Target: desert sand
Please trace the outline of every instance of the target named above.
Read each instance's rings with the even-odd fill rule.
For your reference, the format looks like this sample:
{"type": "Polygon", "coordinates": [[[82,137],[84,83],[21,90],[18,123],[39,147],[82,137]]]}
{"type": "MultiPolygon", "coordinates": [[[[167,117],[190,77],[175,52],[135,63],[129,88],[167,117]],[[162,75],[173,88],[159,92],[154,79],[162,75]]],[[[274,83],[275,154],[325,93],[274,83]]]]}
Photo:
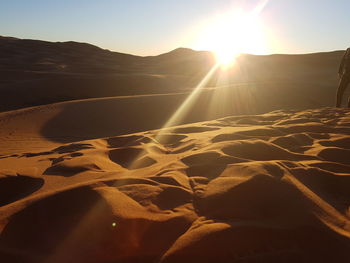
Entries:
{"type": "Polygon", "coordinates": [[[86,43],[27,40],[0,36],[0,262],[11,263],[77,263],[166,262],[350,262],[350,113],[349,109],[333,108],[337,83],[337,68],[344,51],[307,54],[258,56],[246,54],[238,57],[234,66],[226,70],[218,69],[207,78],[215,63],[212,53],[181,48],[157,56],[143,57],[113,52],[86,43]]]}
{"type": "Polygon", "coordinates": [[[209,121],[195,122],[159,130],[154,128],[161,120],[146,119],[143,123],[152,122],[139,130],[131,123],[139,121],[137,111],[129,115],[129,126],[112,113],[98,123],[100,116],[87,113],[92,119],[88,126],[87,121],[74,115],[74,107],[95,108],[94,103],[108,104],[108,99],[82,101],[29,108],[0,114],[1,136],[0,171],[0,262],[55,262],[113,263],[117,262],[349,262],[350,236],[350,113],[349,109],[323,108],[299,111],[291,110],[280,110],[258,115],[230,116],[209,121]],[[129,132],[120,128],[131,126],[129,132]],[[75,121],[84,126],[74,127],[75,121]],[[71,110],[62,115],[67,108],[71,110]]]}

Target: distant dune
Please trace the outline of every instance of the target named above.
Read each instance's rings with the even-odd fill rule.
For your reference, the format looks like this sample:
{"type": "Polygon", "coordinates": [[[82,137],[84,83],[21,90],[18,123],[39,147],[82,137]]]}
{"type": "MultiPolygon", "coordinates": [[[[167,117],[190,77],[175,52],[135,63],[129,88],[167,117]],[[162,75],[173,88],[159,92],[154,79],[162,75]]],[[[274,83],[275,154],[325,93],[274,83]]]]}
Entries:
{"type": "MultiPolygon", "coordinates": [[[[4,37],[0,37],[0,111],[7,111],[32,106],[50,104],[56,102],[94,98],[151,94],[164,94],[188,92],[194,89],[198,83],[215,63],[213,55],[208,52],[181,48],[158,56],[142,57],[108,51],[86,43],[68,42],[52,42],[33,40],[26,40],[4,37]]],[[[247,86],[254,90],[258,100],[265,112],[273,110],[281,105],[301,109],[329,106],[334,105],[334,95],[337,84],[337,70],[343,51],[298,55],[279,55],[261,56],[243,55],[239,58],[235,69],[226,73],[226,87],[247,86]],[[274,98],[278,102],[270,103],[270,98],[274,98]]],[[[216,86],[217,73],[207,86],[216,86]]],[[[258,110],[254,113],[262,112],[258,110]]]]}
{"type": "Polygon", "coordinates": [[[0,37],[0,73],[1,81],[0,86],[2,95],[0,99],[0,111],[3,111],[70,100],[112,96],[178,92],[194,86],[198,80],[202,78],[214,62],[212,54],[208,52],[197,52],[185,49],[177,49],[169,53],[153,57],[141,57],[104,50],[90,44],[73,42],[52,42],[33,40],[28,40],[0,37]]]}
{"type": "MultiPolygon", "coordinates": [[[[69,104],[58,104],[7,113],[0,115],[2,140],[7,128],[7,144],[2,141],[0,160],[0,260],[7,263],[70,262],[109,263],[114,262],[331,262],[349,262],[350,234],[350,178],[350,113],[348,109],[325,108],[301,111],[281,110],[261,115],[232,116],[210,121],[193,123],[172,128],[80,141],[86,132],[96,132],[96,136],[111,133],[141,120],[131,114],[128,124],[112,114],[103,121],[96,122],[96,116],[92,116],[90,126],[84,126],[78,135],[73,122],[84,122],[71,112],[61,115],[69,104]],[[45,126],[52,115],[56,115],[56,134],[68,132],[76,137],[74,143],[64,144],[58,140],[50,141],[45,126]]],[[[104,99],[69,103],[87,110],[86,104],[102,103],[108,105],[111,101],[104,99]]]]}

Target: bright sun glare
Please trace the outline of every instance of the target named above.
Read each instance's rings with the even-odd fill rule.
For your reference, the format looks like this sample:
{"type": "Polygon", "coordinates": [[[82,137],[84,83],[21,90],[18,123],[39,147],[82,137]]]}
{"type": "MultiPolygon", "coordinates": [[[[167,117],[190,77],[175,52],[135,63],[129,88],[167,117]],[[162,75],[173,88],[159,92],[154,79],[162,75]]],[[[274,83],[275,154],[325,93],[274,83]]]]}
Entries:
{"type": "Polygon", "coordinates": [[[200,49],[212,50],[215,53],[218,63],[224,66],[229,66],[239,54],[244,53],[262,54],[266,52],[264,43],[262,26],[257,12],[246,13],[241,10],[234,10],[236,11],[221,15],[211,21],[204,28],[199,39],[199,43],[200,49]]]}

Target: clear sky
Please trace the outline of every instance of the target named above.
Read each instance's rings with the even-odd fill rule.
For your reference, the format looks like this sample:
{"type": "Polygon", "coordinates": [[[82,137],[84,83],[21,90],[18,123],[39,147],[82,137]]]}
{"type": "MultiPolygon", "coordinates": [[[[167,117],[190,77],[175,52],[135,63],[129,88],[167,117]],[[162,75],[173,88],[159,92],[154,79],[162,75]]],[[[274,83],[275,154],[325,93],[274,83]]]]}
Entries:
{"type": "MultiPolygon", "coordinates": [[[[197,49],[205,49],[205,43],[198,44],[199,32],[214,18],[232,9],[240,8],[248,12],[254,8],[260,1],[256,0],[90,0],[0,0],[0,35],[54,41],[66,41],[71,40],[91,43],[110,50],[139,55],[154,55],[167,52],[178,47],[187,47],[197,49]]],[[[267,0],[259,15],[259,19],[262,25],[268,48],[264,53],[304,53],[344,49],[350,46],[350,0],[267,0]]]]}

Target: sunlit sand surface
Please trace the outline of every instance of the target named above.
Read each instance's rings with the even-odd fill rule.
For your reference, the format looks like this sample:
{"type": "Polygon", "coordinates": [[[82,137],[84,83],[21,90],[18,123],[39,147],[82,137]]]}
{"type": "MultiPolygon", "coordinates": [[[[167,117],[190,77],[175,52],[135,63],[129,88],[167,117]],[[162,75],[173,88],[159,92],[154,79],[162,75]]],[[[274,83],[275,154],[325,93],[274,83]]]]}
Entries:
{"type": "MultiPolygon", "coordinates": [[[[68,143],[47,144],[44,150],[22,152],[0,155],[0,257],[3,262],[216,262],[348,262],[350,240],[349,210],[350,200],[350,112],[346,109],[323,108],[303,111],[275,111],[261,115],[232,116],[210,121],[193,123],[166,129],[149,131],[68,143]]],[[[8,116],[8,124],[20,116],[8,116]]],[[[46,143],[42,137],[41,146],[46,143]]]]}

